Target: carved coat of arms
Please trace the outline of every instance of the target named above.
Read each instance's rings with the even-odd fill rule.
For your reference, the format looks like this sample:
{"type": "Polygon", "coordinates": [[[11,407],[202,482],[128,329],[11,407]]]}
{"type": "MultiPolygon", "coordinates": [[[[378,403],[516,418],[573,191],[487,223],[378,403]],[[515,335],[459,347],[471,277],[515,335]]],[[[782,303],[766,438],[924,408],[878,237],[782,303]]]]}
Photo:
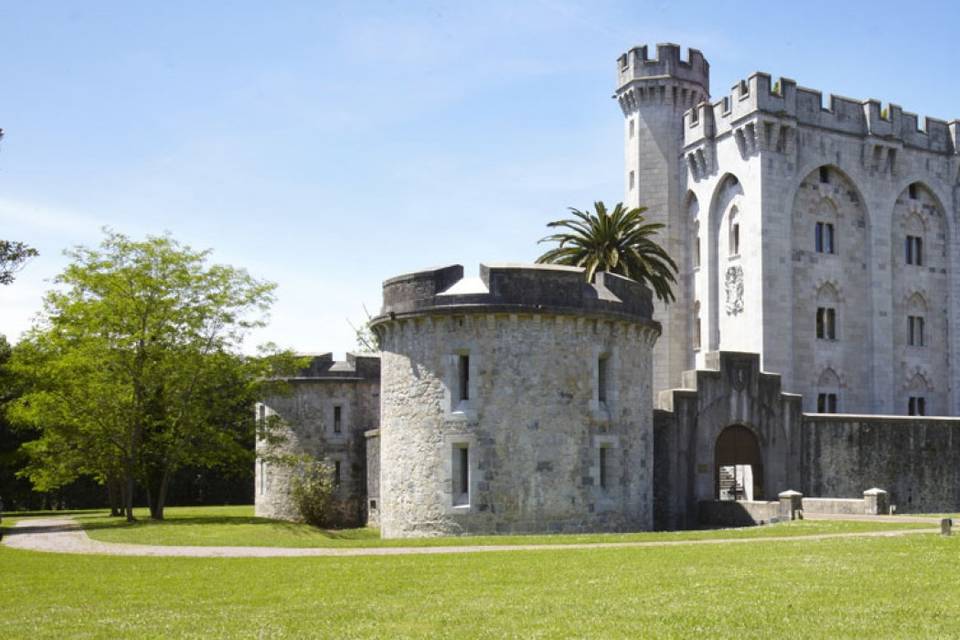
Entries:
{"type": "Polygon", "coordinates": [[[726,311],[727,315],[736,315],[744,311],[743,295],[744,291],[743,274],[743,268],[739,265],[729,266],[726,272],[725,277],[726,311]]]}

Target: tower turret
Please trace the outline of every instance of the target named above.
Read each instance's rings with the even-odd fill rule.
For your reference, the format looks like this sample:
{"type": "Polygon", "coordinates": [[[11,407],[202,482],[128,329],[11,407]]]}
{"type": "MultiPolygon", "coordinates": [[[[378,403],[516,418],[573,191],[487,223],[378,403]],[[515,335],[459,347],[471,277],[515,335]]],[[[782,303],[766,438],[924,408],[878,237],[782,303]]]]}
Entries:
{"type": "Polygon", "coordinates": [[[647,46],[634,47],[617,60],[618,84],[615,95],[625,116],[625,205],[646,207],[648,220],[665,224],[659,240],[680,267],[676,292],[677,302],[668,306],[657,301],[654,315],[663,325],[662,335],[654,350],[654,392],[680,385],[682,371],[690,367],[689,354],[691,302],[685,275],[687,267],[687,215],[683,208],[685,176],[682,160],[684,112],[709,99],[709,65],[699,50],[690,49],[686,60],[681,59],[679,46],[674,44],[657,44],[656,58],[650,58],[647,46]]]}

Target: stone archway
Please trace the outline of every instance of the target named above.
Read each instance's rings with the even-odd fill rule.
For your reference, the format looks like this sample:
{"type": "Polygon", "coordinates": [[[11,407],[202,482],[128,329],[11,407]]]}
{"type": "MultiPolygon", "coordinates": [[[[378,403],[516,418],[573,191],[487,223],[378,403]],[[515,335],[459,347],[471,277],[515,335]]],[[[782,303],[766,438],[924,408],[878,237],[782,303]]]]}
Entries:
{"type": "Polygon", "coordinates": [[[757,438],[753,431],[742,425],[732,425],[725,428],[717,438],[715,448],[715,497],[719,500],[763,500],[763,470],[761,449],[757,438]]]}

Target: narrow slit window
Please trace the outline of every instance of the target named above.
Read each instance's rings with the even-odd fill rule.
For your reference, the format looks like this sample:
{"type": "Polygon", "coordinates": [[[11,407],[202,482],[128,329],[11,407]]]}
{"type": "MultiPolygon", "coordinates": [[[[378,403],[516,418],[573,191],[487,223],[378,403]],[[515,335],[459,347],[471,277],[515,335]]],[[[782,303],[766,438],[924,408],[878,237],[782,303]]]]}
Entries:
{"type": "Polygon", "coordinates": [[[258,435],[260,439],[264,439],[266,436],[266,409],[264,404],[261,403],[257,405],[257,425],[258,435]]]}
{"type": "Polygon", "coordinates": [[[335,486],[340,486],[342,479],[342,466],[341,461],[337,460],[334,463],[334,482],[335,486]]]}
{"type": "Polygon", "coordinates": [[[598,401],[602,403],[606,403],[608,398],[609,366],[609,356],[605,354],[598,358],[597,378],[598,390],[598,401]]]}
{"type": "Polygon", "coordinates": [[[740,249],[740,226],[738,223],[732,225],[731,238],[731,255],[735,255],[735,256],[740,254],[739,247],[740,249]]]}
{"type": "Polygon", "coordinates": [[[635,185],[635,173],[634,171],[630,171],[628,176],[629,188],[630,190],[634,189],[635,185]]]}
{"type": "Polygon", "coordinates": [[[266,485],[267,481],[266,474],[266,463],[262,458],[259,462],[260,472],[260,495],[266,495],[266,485]]]}
{"type": "Polygon", "coordinates": [[[334,433],[338,434],[342,432],[342,407],[338,405],[333,407],[333,429],[334,433]]]}
{"type": "Polygon", "coordinates": [[[470,497],[469,448],[465,445],[456,445],[453,447],[452,474],[452,497],[454,506],[468,505],[470,502],[470,497]]]}
{"type": "Polygon", "coordinates": [[[605,490],[609,489],[609,446],[601,446],[598,451],[599,455],[598,466],[599,484],[601,489],[605,490]]]}
{"type": "Polygon", "coordinates": [[[470,384],[469,376],[470,360],[469,355],[461,354],[458,359],[458,386],[459,400],[464,401],[469,400],[470,396],[470,384]]]}
{"type": "Polygon", "coordinates": [[[702,334],[701,319],[699,315],[695,316],[694,324],[693,347],[696,351],[701,349],[702,334]]]}
{"type": "Polygon", "coordinates": [[[700,237],[699,235],[695,237],[694,244],[694,268],[699,268],[701,265],[701,256],[700,237]]]}

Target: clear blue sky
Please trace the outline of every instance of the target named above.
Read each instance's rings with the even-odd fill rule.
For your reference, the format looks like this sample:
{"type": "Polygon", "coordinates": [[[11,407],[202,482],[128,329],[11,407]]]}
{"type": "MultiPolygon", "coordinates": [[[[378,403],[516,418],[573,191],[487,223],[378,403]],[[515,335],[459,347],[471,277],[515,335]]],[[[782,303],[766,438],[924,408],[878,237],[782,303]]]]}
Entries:
{"type": "Polygon", "coordinates": [[[166,231],[196,247],[213,247],[216,258],[280,284],[270,327],[252,337],[305,351],[346,351],[354,346],[347,318],[360,321],[362,304],[377,310],[382,279],[410,270],[458,261],[474,272],[479,261],[531,261],[547,221],[564,215],[566,207],[622,199],[622,117],[613,99],[616,57],[632,45],[668,41],[702,49],[712,67],[712,94],[716,100],[739,78],[759,69],[829,93],[896,102],[908,110],[947,119],[960,118],[958,5],[947,2],[699,2],[688,0],[655,2],[220,2],[6,2],[0,48],[0,125],[7,133],[0,147],[0,236],[30,242],[42,252],[13,286],[0,288],[0,332],[15,340],[27,326],[52,278],[63,267],[65,246],[97,243],[102,225],[135,236],[166,231]]]}

